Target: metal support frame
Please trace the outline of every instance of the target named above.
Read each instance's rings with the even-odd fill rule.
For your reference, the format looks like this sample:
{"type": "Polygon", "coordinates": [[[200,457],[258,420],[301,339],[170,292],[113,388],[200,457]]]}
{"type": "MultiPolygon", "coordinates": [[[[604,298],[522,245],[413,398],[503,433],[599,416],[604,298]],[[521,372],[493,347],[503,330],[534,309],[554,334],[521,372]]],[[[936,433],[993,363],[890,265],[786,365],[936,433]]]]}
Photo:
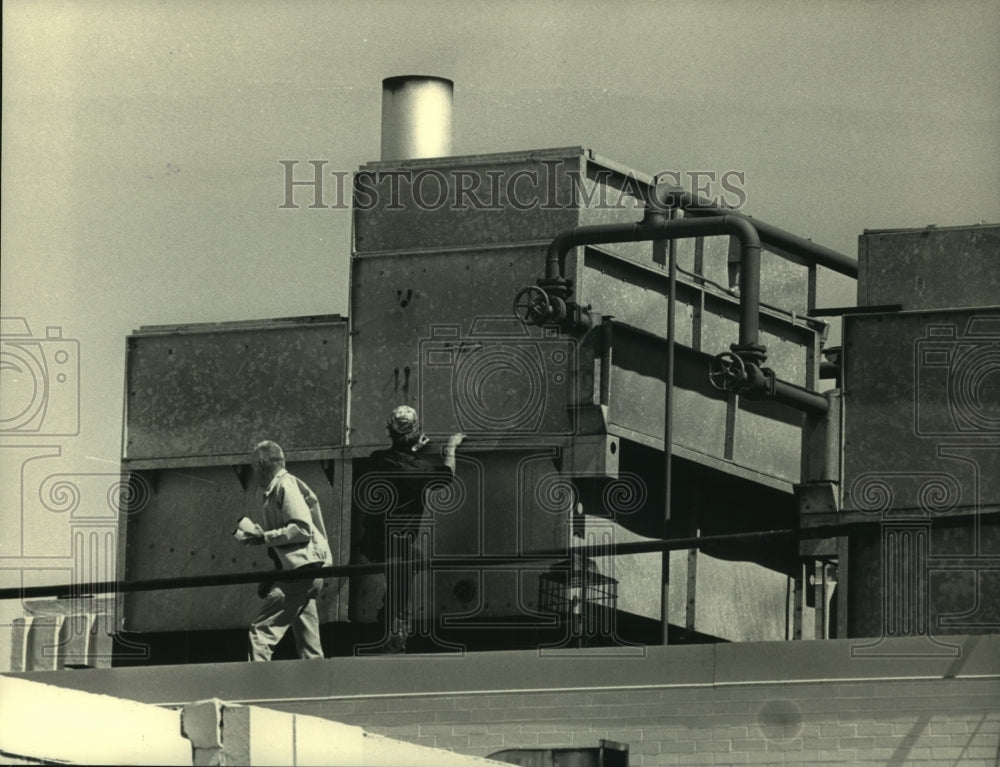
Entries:
{"type": "MultiPolygon", "coordinates": [[[[671,518],[672,483],[673,413],[673,393],[675,354],[675,322],[677,270],[676,240],[671,239],[668,244],[668,271],[669,277],[668,290],[667,349],[665,364],[664,456],[665,499],[663,521],[665,533],[671,518]]],[[[670,551],[663,551],[661,561],[661,572],[662,576],[660,608],[661,630],[661,644],[668,645],[669,623],[670,551]]]]}
{"type": "MultiPolygon", "coordinates": [[[[582,322],[590,307],[581,307],[569,300],[573,293],[573,282],[565,277],[565,262],[568,252],[576,246],[647,241],[655,242],[718,235],[730,235],[740,239],[740,302],[738,343],[731,345],[731,351],[717,355],[710,367],[710,379],[716,388],[753,397],[774,399],[803,411],[822,413],[829,408],[824,396],[777,378],[773,370],[761,367],[766,358],[766,349],[759,340],[761,239],[753,221],[715,208],[708,217],[666,219],[663,210],[672,212],[681,206],[668,206],[659,210],[655,206],[647,205],[646,216],[637,223],[581,226],[559,232],[551,242],[546,254],[544,277],[538,280],[538,286],[525,287],[514,299],[514,311],[522,320],[538,324],[582,322]]],[[[811,255],[812,261],[850,273],[851,266],[842,262],[847,258],[830,250],[831,255],[811,255]]],[[[676,282],[676,262],[672,267],[671,290],[676,282]]],[[[789,236],[780,240],[787,245],[789,236]]]]}

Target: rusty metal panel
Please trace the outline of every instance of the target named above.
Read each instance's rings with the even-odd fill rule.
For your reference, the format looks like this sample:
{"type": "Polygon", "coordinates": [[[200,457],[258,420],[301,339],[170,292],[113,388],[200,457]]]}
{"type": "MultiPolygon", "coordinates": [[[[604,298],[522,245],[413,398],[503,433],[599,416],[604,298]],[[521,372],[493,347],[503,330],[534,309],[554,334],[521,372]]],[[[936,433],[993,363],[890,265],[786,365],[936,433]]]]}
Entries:
{"type": "Polygon", "coordinates": [[[277,440],[286,450],[326,448],[344,443],[346,355],[346,321],[338,317],[316,319],[199,326],[143,331],[128,337],[124,459],[171,459],[179,457],[235,455],[247,453],[256,441],[266,438],[277,440]]]}
{"type": "Polygon", "coordinates": [[[804,314],[809,313],[809,267],[785,258],[765,248],[761,256],[760,302],[789,311],[804,314]]]}
{"type": "MultiPolygon", "coordinates": [[[[987,451],[975,452],[975,444],[998,441],[1000,431],[1000,308],[988,309],[845,316],[844,330],[844,436],[845,510],[866,511],[869,504],[860,488],[851,491],[853,485],[876,473],[954,476],[954,482],[970,481],[973,466],[982,466],[978,500],[965,492],[961,504],[1000,507],[1000,474],[988,469],[987,451]],[[945,457],[961,448],[968,457],[945,457]]],[[[903,508],[920,509],[920,482],[908,480],[894,490],[892,503],[903,508]]]]}
{"type": "MultiPolygon", "coordinates": [[[[667,331],[667,276],[658,269],[640,266],[621,258],[587,248],[578,293],[578,300],[633,327],[664,337],[667,331]]],[[[682,276],[677,282],[676,342],[714,354],[725,351],[738,339],[738,299],[695,284],[688,276],[682,276]]],[[[761,341],[768,349],[768,365],[776,370],[782,380],[802,386],[815,386],[816,330],[770,311],[761,315],[761,341]]]]}
{"type": "Polygon", "coordinates": [[[924,310],[995,305],[1000,299],[1000,225],[986,225],[865,232],[859,239],[858,302],[860,306],[898,304],[905,310],[924,310]]]}
{"type": "MultiPolygon", "coordinates": [[[[655,336],[639,332],[616,322],[613,333],[612,348],[611,397],[609,404],[609,422],[615,426],[662,442],[665,406],[664,372],[665,342],[655,336]]],[[[701,357],[685,353],[686,348],[678,345],[675,361],[675,405],[674,442],[704,453],[721,457],[725,454],[727,398],[709,385],[701,357]]]]}
{"type": "MultiPolygon", "coordinates": [[[[590,160],[586,165],[586,171],[575,199],[580,208],[580,225],[599,225],[633,223],[643,218],[644,204],[639,197],[640,189],[649,189],[645,176],[630,171],[622,172],[590,160]]],[[[654,247],[661,247],[648,242],[609,243],[600,247],[618,256],[641,263],[650,264],[654,262],[654,247]]]]}
{"type": "MultiPolygon", "coordinates": [[[[484,556],[520,554],[549,549],[569,551],[570,531],[570,498],[565,491],[569,483],[556,469],[557,449],[539,446],[535,448],[495,448],[464,451],[458,476],[466,481],[465,493],[470,502],[450,516],[438,514],[435,545],[438,553],[480,555],[484,556]]],[[[551,563],[539,563],[533,567],[526,561],[519,571],[490,570],[438,572],[435,579],[436,614],[446,616],[450,625],[473,624],[491,616],[520,616],[525,621],[531,621],[538,601],[538,579],[551,563]]]]}
{"type": "MultiPolygon", "coordinates": [[[[354,259],[352,289],[352,367],[350,442],[360,452],[387,445],[385,422],[391,408],[403,402],[415,405],[429,434],[440,436],[462,429],[469,437],[459,455],[455,507],[434,511],[434,551],[443,555],[504,554],[566,546],[569,508],[565,502],[549,512],[539,507],[536,491],[546,475],[555,475],[556,445],[567,442],[576,429],[572,405],[593,402],[593,354],[587,342],[516,322],[510,310],[515,293],[538,278],[544,262],[544,245],[488,250],[433,252],[354,259]],[[505,448],[499,440],[514,436],[528,447],[505,448]]],[[[433,605],[424,607],[436,617],[475,623],[494,616],[528,614],[537,602],[538,571],[526,566],[522,572],[489,570],[435,571],[432,585],[433,605]]],[[[382,596],[378,578],[352,580],[351,620],[374,621],[382,596]]],[[[365,511],[354,505],[355,525],[365,511]]],[[[355,501],[366,494],[355,486],[355,501]]]]}
{"type": "Polygon", "coordinates": [[[773,402],[747,400],[741,397],[733,428],[734,458],[736,462],[768,475],[781,478],[794,483],[801,481],[802,441],[804,415],[800,412],[773,402]]]}
{"type": "Polygon", "coordinates": [[[576,226],[580,217],[573,197],[584,150],[572,147],[526,153],[447,158],[386,163],[373,163],[363,166],[355,178],[354,207],[354,251],[357,256],[373,253],[425,250],[435,248],[469,248],[551,240],[559,230],[576,226]]]}
{"type": "Polygon", "coordinates": [[[1000,579],[989,559],[1000,554],[1000,530],[995,519],[983,516],[1000,509],[1000,369],[1000,308],[861,315],[844,317],[844,511],[863,513],[881,524],[873,533],[850,537],[849,632],[853,636],[995,632],[1000,601],[1000,579]],[[901,580],[885,568],[909,568],[909,580],[901,580]]]}
{"type": "Polygon", "coordinates": [[[780,380],[813,389],[818,382],[814,378],[815,372],[812,360],[817,342],[815,333],[768,316],[761,321],[760,342],[767,347],[767,359],[766,366],[772,368],[780,380]]]}
{"type": "MultiPolygon", "coordinates": [[[[689,627],[697,632],[729,641],[773,641],[786,639],[788,576],[751,562],[726,561],[696,551],[696,566],[687,550],[676,550],[669,553],[670,566],[668,620],[672,625],[689,627]]],[[[601,572],[618,580],[618,606],[621,610],[656,620],[660,620],[660,603],[662,554],[651,554],[597,558],[601,572]]],[[[616,525],[613,537],[618,544],[643,539],[616,525]]]]}
{"type": "MultiPolygon", "coordinates": [[[[914,524],[913,516],[896,520],[888,517],[877,533],[850,536],[848,587],[848,635],[854,637],[900,636],[921,634],[941,637],[945,635],[995,634],[1000,623],[1000,573],[994,563],[1000,552],[1000,526],[995,519],[954,527],[937,527],[930,518],[914,524]],[[908,579],[899,577],[908,570],[908,579]]],[[[882,477],[893,492],[899,487],[900,477],[882,477]]],[[[931,481],[929,493],[939,492],[944,484],[935,486],[933,476],[924,476],[924,484],[931,481]]],[[[945,652],[940,647],[928,646],[926,652],[945,652]]]]}
{"type": "MultiPolygon", "coordinates": [[[[504,556],[519,555],[542,550],[564,550],[569,554],[571,493],[570,481],[557,471],[558,448],[541,445],[531,447],[468,443],[458,454],[455,478],[447,491],[429,496],[428,507],[433,549],[436,557],[504,556]]],[[[491,567],[451,569],[444,560],[433,570],[429,601],[418,601],[414,608],[419,614],[444,619],[449,626],[482,626],[483,621],[498,616],[520,616],[525,621],[537,623],[538,577],[551,565],[551,560],[539,561],[533,566],[528,558],[519,569],[491,567]]],[[[390,510],[388,497],[378,491],[380,475],[364,473],[364,461],[357,461],[353,528],[365,525],[372,535],[383,529],[385,516],[390,510]]],[[[383,576],[352,578],[351,608],[353,621],[374,622],[383,598],[384,580],[383,576]]]]}
{"type": "Polygon", "coordinates": [[[760,641],[777,641],[786,639],[788,576],[751,562],[730,561],[714,558],[699,551],[697,558],[695,583],[694,630],[735,642],[760,641]]]}
{"type": "Polygon", "coordinates": [[[431,327],[431,337],[421,341],[417,372],[418,401],[427,423],[437,433],[463,432],[475,437],[507,437],[546,438],[572,435],[576,430],[576,411],[569,407],[579,400],[573,393],[578,383],[578,347],[576,339],[560,333],[554,328],[542,329],[532,328],[506,317],[477,317],[470,323],[437,323],[431,327]]]}
{"type": "MultiPolygon", "coordinates": [[[[142,472],[150,494],[146,502],[127,518],[123,580],[130,581],[196,575],[207,575],[274,570],[263,547],[243,546],[231,537],[236,520],[244,514],[261,521],[261,494],[258,488],[244,491],[232,465],[142,472]]],[[[256,584],[127,593],[124,598],[124,630],[141,632],[246,628],[260,604],[256,584]]],[[[340,513],[340,499],[318,462],[289,463],[289,470],[309,484],[319,499],[333,552],[340,551],[344,528],[340,513]]],[[[330,579],[317,602],[322,623],[338,620],[346,603],[346,579],[330,579]]]]}
{"type": "Polygon", "coordinates": [[[567,405],[589,398],[592,382],[568,373],[587,357],[576,340],[551,330],[524,325],[513,318],[511,301],[520,288],[533,283],[544,259],[544,249],[528,247],[504,250],[417,254],[355,260],[353,267],[351,423],[351,445],[382,445],[386,442],[385,421],[393,406],[406,402],[417,407],[429,434],[447,434],[460,428],[474,436],[505,434],[562,436],[574,431],[567,405]]]}
{"type": "Polygon", "coordinates": [[[701,334],[700,349],[708,354],[713,355],[729,351],[732,344],[736,343],[739,338],[739,315],[738,304],[720,297],[706,295],[706,307],[701,318],[701,334]]]}
{"type": "MultiPolygon", "coordinates": [[[[806,314],[809,308],[809,267],[765,247],[761,254],[760,277],[760,299],[762,303],[791,312],[806,314]]],[[[738,274],[739,240],[726,237],[702,237],[695,271],[724,288],[735,289],[738,285],[738,274]]]]}
{"type": "MultiPolygon", "coordinates": [[[[674,444],[731,464],[735,470],[742,468],[789,482],[801,481],[802,417],[798,411],[775,403],[740,401],[738,410],[731,416],[727,396],[711,388],[707,378],[708,356],[678,345],[676,349],[673,436],[674,444]]],[[[613,333],[611,396],[608,419],[618,433],[635,433],[635,438],[648,444],[662,442],[665,405],[664,377],[665,341],[616,322],[613,333]]]]}
{"type": "MultiPolygon", "coordinates": [[[[595,310],[642,330],[665,337],[667,332],[668,314],[667,279],[664,273],[636,266],[628,262],[588,248],[586,252],[583,276],[578,287],[579,299],[582,303],[592,305],[595,310]]],[[[678,343],[692,346],[694,342],[694,317],[699,293],[678,280],[675,336],[678,343]]]]}
{"type": "MultiPolygon", "coordinates": [[[[769,314],[762,314],[760,320],[760,342],[768,348],[766,366],[774,370],[779,379],[801,386],[813,386],[814,365],[810,362],[815,353],[816,333],[804,325],[797,325],[769,314]]],[[[712,355],[727,351],[739,339],[739,304],[733,299],[706,293],[706,305],[701,321],[701,350],[712,355]]]]}
{"type": "MultiPolygon", "coordinates": [[[[661,617],[662,554],[656,552],[623,556],[594,557],[601,573],[618,581],[618,591],[617,606],[619,610],[657,620],[661,617]]],[[[685,621],[686,585],[683,573],[687,551],[680,550],[669,552],[670,572],[668,609],[668,620],[671,624],[684,626],[685,621]]],[[[588,535],[591,528],[597,526],[598,532],[609,525],[613,531],[611,535],[613,542],[617,545],[649,540],[605,519],[595,520],[587,518],[588,535]]]]}

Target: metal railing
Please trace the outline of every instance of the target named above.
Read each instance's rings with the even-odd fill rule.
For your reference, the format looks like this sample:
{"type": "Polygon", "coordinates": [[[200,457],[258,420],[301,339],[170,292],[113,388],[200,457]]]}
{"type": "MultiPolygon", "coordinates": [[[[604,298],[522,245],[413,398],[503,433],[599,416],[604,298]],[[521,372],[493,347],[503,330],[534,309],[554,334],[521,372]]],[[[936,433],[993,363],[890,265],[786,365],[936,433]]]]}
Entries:
{"type": "MultiPolygon", "coordinates": [[[[701,548],[707,545],[793,538],[797,540],[831,538],[878,528],[882,520],[877,520],[795,529],[790,528],[716,535],[656,539],[624,543],[612,543],[528,552],[517,555],[446,557],[407,560],[437,571],[479,569],[517,569],[528,564],[537,565],[564,561],[570,555],[589,557],[620,556],[701,548]]],[[[139,580],[100,581],[70,584],[0,588],[0,600],[46,597],[68,598],[95,595],[258,583],[279,579],[284,580],[339,578],[385,572],[387,562],[369,562],[293,571],[277,571],[273,570],[237,573],[170,577],[139,580]]]]}

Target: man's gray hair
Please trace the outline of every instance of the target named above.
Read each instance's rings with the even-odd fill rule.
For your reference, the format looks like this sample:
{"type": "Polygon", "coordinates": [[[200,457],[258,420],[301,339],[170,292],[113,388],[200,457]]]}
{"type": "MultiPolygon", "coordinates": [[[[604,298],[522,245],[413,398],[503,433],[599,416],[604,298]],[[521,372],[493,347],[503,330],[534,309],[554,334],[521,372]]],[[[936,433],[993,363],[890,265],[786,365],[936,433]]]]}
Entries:
{"type": "Polygon", "coordinates": [[[253,451],[254,459],[258,458],[267,465],[279,468],[284,468],[285,464],[284,454],[282,448],[276,443],[269,440],[265,440],[256,445],[253,451]]]}

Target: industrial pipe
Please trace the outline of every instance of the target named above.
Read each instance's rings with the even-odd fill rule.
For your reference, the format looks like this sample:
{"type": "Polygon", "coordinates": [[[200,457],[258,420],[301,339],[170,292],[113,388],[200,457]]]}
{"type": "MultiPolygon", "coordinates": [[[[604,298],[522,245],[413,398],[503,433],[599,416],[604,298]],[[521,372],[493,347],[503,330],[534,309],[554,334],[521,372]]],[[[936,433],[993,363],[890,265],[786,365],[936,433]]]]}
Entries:
{"type": "Polygon", "coordinates": [[[659,184],[646,200],[647,213],[663,215],[668,211],[680,208],[690,215],[705,216],[716,216],[722,214],[742,218],[753,224],[763,244],[772,246],[802,258],[809,262],[854,278],[858,278],[858,264],[857,260],[839,252],[798,236],[772,225],[719,206],[714,202],[693,194],[682,188],[659,184]]]}
{"type": "Polygon", "coordinates": [[[746,395],[750,398],[766,398],[791,406],[802,411],[825,415],[831,405],[825,396],[811,390],[778,379],[772,369],[760,367],[752,361],[748,362],[742,358],[748,354],[737,351],[737,353],[724,353],[716,355],[709,364],[709,381],[716,388],[721,391],[746,395]]]}
{"type": "Polygon", "coordinates": [[[744,217],[726,214],[707,218],[667,220],[651,216],[637,223],[585,226],[577,227],[559,232],[549,246],[546,259],[545,278],[538,283],[545,289],[567,285],[564,275],[566,254],[576,246],[627,242],[669,240],[695,237],[729,235],[737,237],[741,242],[740,307],[739,348],[759,347],[760,243],[754,224],[744,217]]]}
{"type": "Polygon", "coordinates": [[[830,405],[829,401],[825,395],[795,385],[775,378],[774,383],[773,399],[780,403],[788,405],[800,410],[820,414],[824,414],[829,411],[830,405]]]}
{"type": "MultiPolygon", "coordinates": [[[[667,220],[666,212],[678,209],[676,202],[704,204],[704,202],[682,190],[673,189],[675,196],[661,199],[658,207],[648,207],[642,222],[577,227],[559,232],[547,249],[545,275],[538,284],[565,308],[565,299],[571,294],[572,285],[565,277],[565,257],[574,246],[623,242],[673,240],[691,237],[725,235],[736,236],[741,242],[739,343],[732,347],[733,353],[717,354],[715,369],[710,372],[710,381],[721,390],[767,397],[807,412],[825,413],[830,405],[823,395],[778,379],[772,370],[760,367],[766,358],[766,348],[759,344],[759,315],[761,238],[757,234],[756,223],[736,214],[667,220]]],[[[531,309],[540,318],[552,313],[540,310],[532,304],[531,309]]],[[[546,295],[538,288],[528,288],[542,296],[546,295]]]]}
{"type": "MultiPolygon", "coordinates": [[[[668,266],[668,294],[667,349],[665,371],[664,453],[664,483],[665,487],[664,510],[664,530],[669,526],[672,510],[672,488],[673,462],[672,458],[675,366],[677,257],[676,240],[671,239],[668,244],[667,252],[668,266]]],[[[663,551],[661,555],[661,642],[664,646],[668,644],[669,630],[670,551],[663,551]]],[[[679,211],[671,211],[671,220],[678,220],[679,211]]]]}

